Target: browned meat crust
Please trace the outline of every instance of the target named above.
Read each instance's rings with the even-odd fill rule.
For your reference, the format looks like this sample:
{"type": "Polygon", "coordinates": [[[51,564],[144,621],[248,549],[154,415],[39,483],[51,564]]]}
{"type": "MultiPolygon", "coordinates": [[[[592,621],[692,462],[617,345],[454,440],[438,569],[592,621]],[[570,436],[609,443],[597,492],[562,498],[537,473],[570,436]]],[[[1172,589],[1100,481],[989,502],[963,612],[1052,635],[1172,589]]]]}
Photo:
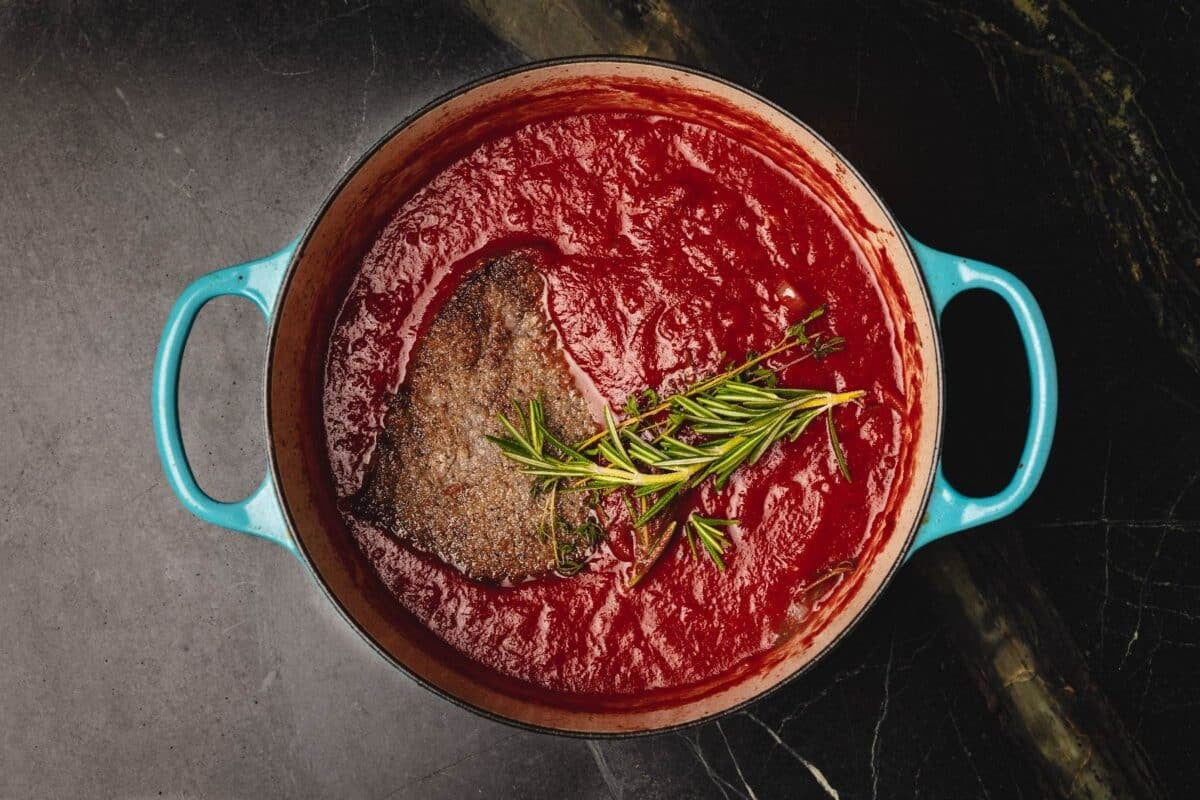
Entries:
{"type": "MultiPolygon", "coordinates": [[[[482,435],[500,433],[496,413],[512,414],[511,401],[542,396],[549,425],[572,441],[586,437],[594,425],[566,364],[543,306],[544,282],[529,259],[512,254],[488,264],[466,280],[446,302],[415,350],[405,383],[390,407],[363,490],[352,500],[354,511],[454,566],[472,578],[498,582],[514,582],[550,571],[555,565],[553,546],[537,533],[544,514],[545,498],[531,496],[531,482],[482,435]]],[[[560,514],[578,521],[585,514],[580,497],[573,494],[559,500],[560,514]]]]}

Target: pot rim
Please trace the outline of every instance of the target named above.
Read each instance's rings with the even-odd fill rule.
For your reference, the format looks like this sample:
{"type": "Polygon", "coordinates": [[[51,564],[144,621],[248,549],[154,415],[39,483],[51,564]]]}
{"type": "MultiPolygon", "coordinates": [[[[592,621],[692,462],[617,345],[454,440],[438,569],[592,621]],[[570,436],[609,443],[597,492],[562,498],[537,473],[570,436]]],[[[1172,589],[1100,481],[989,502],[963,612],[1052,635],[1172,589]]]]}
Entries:
{"type": "Polygon", "coordinates": [[[886,203],[853,164],[822,135],[790,111],[752,89],[704,69],[650,57],[603,54],[591,54],[535,60],[484,75],[441,94],[417,108],[384,133],[345,169],[313,214],[295,245],[276,296],[267,336],[263,400],[269,473],[275,495],[298,555],[336,611],[371,648],[414,682],[454,705],[488,719],[529,732],[583,739],[628,739],[683,731],[726,717],[760,701],[807,673],[857,628],[894,579],[909,554],[930,501],[941,453],[944,428],[944,362],[942,344],[928,283],[907,235],[886,203]],[[491,83],[546,68],[587,63],[604,64],[638,64],[681,72],[714,81],[786,117],[824,145],[860,183],[875,202],[901,241],[923,291],[920,299],[931,323],[933,364],[939,400],[930,461],[915,522],[905,534],[904,546],[864,605],[823,648],[785,677],[752,696],[727,707],[686,722],[638,730],[596,732],[558,728],[511,718],[471,703],[430,682],[396,658],[360,625],[318,572],[301,538],[295,535],[295,520],[282,492],[270,413],[273,365],[279,318],[276,312],[290,288],[297,266],[313,232],[357,172],[396,135],[455,97],[491,83]]]}

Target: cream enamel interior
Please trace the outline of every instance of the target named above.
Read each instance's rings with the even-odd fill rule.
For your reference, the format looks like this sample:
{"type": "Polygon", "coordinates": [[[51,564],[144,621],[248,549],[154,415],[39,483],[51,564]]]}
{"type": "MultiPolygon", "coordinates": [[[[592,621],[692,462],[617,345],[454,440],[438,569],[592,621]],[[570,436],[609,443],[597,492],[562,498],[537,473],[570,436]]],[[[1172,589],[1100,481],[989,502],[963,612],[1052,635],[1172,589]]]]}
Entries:
{"type": "MultiPolygon", "coordinates": [[[[431,107],[393,133],[346,178],[301,242],[276,308],[268,357],[267,410],[272,469],[297,543],[322,585],[343,614],[386,656],[425,683],[474,708],[513,721],[572,733],[593,734],[640,732],[694,722],[732,708],[772,688],[819,657],[861,616],[902,560],[923,511],[933,473],[941,416],[940,354],[933,319],[918,268],[898,228],[872,192],[829,146],[793,118],[746,92],[711,77],[649,62],[589,60],[541,65],[478,84],[431,107]],[[730,110],[729,129],[747,125],[746,114],[760,137],[766,132],[782,150],[802,154],[800,173],[814,165],[838,186],[830,205],[859,213],[868,224],[855,228],[860,249],[872,264],[892,264],[887,294],[895,325],[907,327],[912,344],[904,359],[914,400],[922,408],[907,443],[911,478],[888,535],[877,537],[849,595],[809,639],[799,635],[778,648],[753,672],[734,680],[674,693],[670,698],[615,700],[599,705],[531,689],[460,657],[398,606],[356,548],[337,511],[325,454],[320,404],[326,343],[337,311],[365,250],[394,210],[432,170],[480,136],[512,123],[513,117],[530,118],[576,110],[580,85],[588,85],[587,107],[654,107],[655,99],[643,89],[660,85],[730,110]]],[[[687,102],[656,110],[687,118],[687,102]]]]}

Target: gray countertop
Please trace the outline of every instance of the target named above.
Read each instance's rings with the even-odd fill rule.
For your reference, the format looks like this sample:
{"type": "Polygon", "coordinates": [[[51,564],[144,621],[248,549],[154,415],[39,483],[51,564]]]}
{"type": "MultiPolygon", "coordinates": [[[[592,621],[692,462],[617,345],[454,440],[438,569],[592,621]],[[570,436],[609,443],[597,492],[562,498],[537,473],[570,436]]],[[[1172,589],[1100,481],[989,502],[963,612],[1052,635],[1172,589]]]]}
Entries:
{"type": "MultiPolygon", "coordinates": [[[[599,743],[527,733],[479,718],[426,692],[381,659],[342,621],[297,561],[278,547],[203,524],[181,508],[162,478],[148,416],[151,365],[165,313],[184,286],[207,271],[269,253],[295,237],[348,164],[405,115],[441,92],[539,53],[544,40],[503,36],[484,2],[406,2],[387,8],[343,2],[188,8],[181,4],[12,5],[0,10],[0,686],[0,797],[714,797],[1039,796],[1044,786],[1020,749],[1009,742],[937,619],[920,575],[906,569],[865,623],[819,669],[744,713],[682,734],[599,743]]],[[[1038,70],[987,36],[970,43],[951,30],[961,19],[926,14],[913,2],[893,10],[836,4],[806,13],[766,2],[744,13],[725,3],[695,16],[721,31],[721,66],[811,121],[859,164],[904,218],[931,241],[1010,265],[1042,296],[1075,386],[1109,387],[1079,326],[1119,327],[1145,345],[1120,351],[1123,365],[1156,358],[1157,401],[1138,413],[1175,421],[1167,436],[1130,424],[1125,405],[1104,417],[1067,382],[1065,406],[1088,426],[1065,424],[1046,485],[1017,520],[970,536],[1021,537],[1101,685],[1175,791],[1200,785],[1200,767],[1188,757],[1198,660],[1197,485],[1197,374],[1171,353],[1171,308],[1156,317],[1130,283],[1082,247],[1096,236],[1088,195],[1074,195],[1068,171],[1043,173],[1029,166],[1081,132],[1033,133],[1007,121],[1035,91],[1019,79],[1038,70]],[[1132,307],[1131,322],[1068,309],[1068,292],[1104,309],[1132,307]],[[928,138],[934,125],[961,125],[950,145],[928,138]],[[1171,465],[1152,480],[1138,471],[1155,457],[1171,465]],[[931,170],[957,201],[921,183],[931,170]],[[1025,249],[1007,232],[1030,229],[1035,242],[1025,249]],[[845,70],[826,71],[836,50],[845,70]]],[[[233,499],[258,482],[265,464],[260,402],[265,325],[249,303],[222,299],[203,310],[185,358],[181,391],[186,443],[201,482],[218,498],[233,499]]],[[[1146,107],[1162,119],[1162,149],[1177,153],[1196,120],[1151,97],[1146,107]]],[[[1142,68],[1194,93],[1177,107],[1195,109],[1194,86],[1151,54],[1142,68]]],[[[1184,199],[1197,173],[1193,155],[1175,163],[1184,199]]],[[[1144,25],[1129,32],[1125,52],[1146,53],[1144,25]]]]}

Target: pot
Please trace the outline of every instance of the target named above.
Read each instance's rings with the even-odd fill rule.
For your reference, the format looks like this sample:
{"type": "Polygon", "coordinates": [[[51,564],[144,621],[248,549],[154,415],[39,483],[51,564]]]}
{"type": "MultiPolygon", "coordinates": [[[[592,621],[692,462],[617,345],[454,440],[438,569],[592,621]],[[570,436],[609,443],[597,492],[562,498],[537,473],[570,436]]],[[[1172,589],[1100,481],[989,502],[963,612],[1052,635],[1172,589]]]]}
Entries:
{"type": "Polygon", "coordinates": [[[748,703],[812,666],[860,620],[904,561],[917,549],[941,537],[1004,517],[1025,502],[1041,477],[1049,453],[1058,402],[1054,358],[1043,315],[1026,287],[1013,275],[989,265],[937,251],[909,237],[860,175],[821,137],[777,105],[719,78],[674,65],[637,59],[585,58],[534,64],[476,82],[435,101],[398,126],[368,151],[334,188],[302,237],[270,256],[202,276],[184,291],[167,318],[155,365],[152,405],[157,444],[167,478],[184,507],[205,521],[274,541],[301,560],[345,619],[389,662],[440,695],[491,717],[540,730],[592,736],[654,732],[704,721],[748,703]],[[440,640],[395,601],[358,548],[339,513],[324,444],[321,404],[326,344],[339,309],[364,253],[400,202],[467,144],[523,121],[584,109],[643,109],[702,121],[740,136],[802,179],[840,216],[857,220],[847,228],[879,279],[893,323],[904,331],[901,357],[912,414],[895,496],[892,531],[868,541],[850,598],[830,612],[813,635],[786,640],[750,674],[653,698],[619,697],[598,701],[538,689],[472,662],[440,640]],[[945,379],[937,323],[943,309],[958,293],[975,288],[996,292],[1012,309],[1024,343],[1031,381],[1030,422],[1020,463],[1008,487],[991,498],[969,498],[953,490],[939,465],[945,379]],[[254,301],[268,321],[265,400],[269,470],[261,485],[241,502],[215,502],[198,487],[182,447],[177,408],[178,366],[195,316],[207,301],[225,294],[254,301]]]}

